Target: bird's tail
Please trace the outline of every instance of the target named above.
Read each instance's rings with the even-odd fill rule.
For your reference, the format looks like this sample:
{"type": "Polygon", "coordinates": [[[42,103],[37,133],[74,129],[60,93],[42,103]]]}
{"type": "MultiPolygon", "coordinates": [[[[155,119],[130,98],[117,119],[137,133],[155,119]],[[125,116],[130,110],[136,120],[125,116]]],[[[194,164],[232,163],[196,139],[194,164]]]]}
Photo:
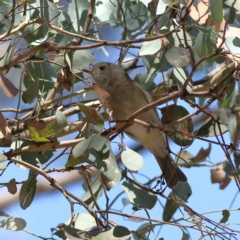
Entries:
{"type": "Polygon", "coordinates": [[[168,156],[165,158],[160,157],[156,155],[155,156],[155,157],[162,171],[164,177],[169,188],[172,188],[176,186],[178,182],[187,182],[187,178],[174,161],[170,155],[166,155],[168,156]]]}

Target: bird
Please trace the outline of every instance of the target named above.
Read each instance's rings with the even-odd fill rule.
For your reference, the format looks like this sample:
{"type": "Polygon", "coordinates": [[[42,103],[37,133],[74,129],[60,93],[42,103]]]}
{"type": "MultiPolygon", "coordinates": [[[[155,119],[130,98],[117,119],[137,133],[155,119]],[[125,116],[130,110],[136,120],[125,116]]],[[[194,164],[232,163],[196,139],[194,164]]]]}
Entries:
{"type": "MultiPolygon", "coordinates": [[[[109,95],[108,104],[112,112],[111,116],[113,120],[125,120],[133,113],[152,102],[151,95],[146,91],[137,83],[133,81],[122,67],[109,62],[101,62],[92,66],[92,68],[83,70],[89,74],[93,80],[94,84],[104,90],[109,95]]],[[[132,125],[124,129],[124,133],[134,140],[140,143],[145,148],[149,150],[155,157],[161,169],[163,175],[169,188],[173,188],[180,182],[187,182],[187,178],[186,176],[177,165],[171,156],[167,148],[167,142],[164,133],[155,127],[146,128],[134,122],[132,125]]],[[[162,124],[157,112],[156,109],[150,109],[136,117],[136,119],[155,125],[161,126],[162,124]]]]}

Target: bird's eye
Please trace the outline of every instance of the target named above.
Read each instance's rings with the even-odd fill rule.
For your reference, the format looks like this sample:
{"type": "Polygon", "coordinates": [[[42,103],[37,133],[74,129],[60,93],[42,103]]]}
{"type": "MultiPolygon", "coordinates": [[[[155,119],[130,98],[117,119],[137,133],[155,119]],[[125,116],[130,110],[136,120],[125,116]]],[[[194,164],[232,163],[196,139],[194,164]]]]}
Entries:
{"type": "Polygon", "coordinates": [[[105,66],[102,66],[98,68],[101,70],[101,71],[105,69],[105,66]]]}

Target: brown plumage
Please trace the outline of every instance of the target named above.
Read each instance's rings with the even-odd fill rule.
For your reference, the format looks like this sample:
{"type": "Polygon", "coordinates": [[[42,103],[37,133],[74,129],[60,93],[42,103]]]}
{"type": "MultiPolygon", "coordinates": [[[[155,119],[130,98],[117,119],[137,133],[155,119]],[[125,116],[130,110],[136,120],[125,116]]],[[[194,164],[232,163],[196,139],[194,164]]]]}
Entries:
{"type": "MultiPolygon", "coordinates": [[[[132,113],[145,106],[152,101],[150,95],[145,91],[136,83],[132,81],[122,68],[111,63],[103,62],[93,66],[91,70],[86,72],[90,73],[96,85],[108,92],[111,97],[109,102],[112,112],[113,119],[120,120],[127,119],[132,113]]],[[[140,143],[152,153],[153,153],[162,171],[167,183],[168,187],[172,188],[176,186],[178,182],[186,182],[187,178],[183,172],[179,168],[173,160],[167,150],[167,145],[164,134],[159,129],[155,128],[147,129],[136,123],[126,129],[125,132],[128,136],[140,143]]],[[[141,120],[145,122],[149,122],[157,125],[161,125],[161,122],[155,109],[151,109],[138,116],[137,119],[141,120]]]]}

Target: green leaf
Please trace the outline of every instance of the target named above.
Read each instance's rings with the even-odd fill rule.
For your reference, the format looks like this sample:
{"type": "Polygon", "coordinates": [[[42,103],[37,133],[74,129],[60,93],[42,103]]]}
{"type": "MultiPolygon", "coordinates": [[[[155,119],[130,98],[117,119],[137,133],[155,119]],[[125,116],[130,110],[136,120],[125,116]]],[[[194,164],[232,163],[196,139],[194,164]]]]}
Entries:
{"type": "Polygon", "coordinates": [[[24,219],[20,218],[9,217],[9,218],[0,221],[0,227],[3,228],[7,229],[8,230],[15,231],[19,231],[23,230],[26,226],[26,221],[24,219]]]}
{"type": "MultiPolygon", "coordinates": [[[[96,226],[96,222],[94,217],[92,215],[84,213],[78,213],[74,215],[74,219],[75,227],[80,230],[87,230],[92,228],[96,226]]],[[[71,217],[66,223],[66,225],[70,225],[73,219],[71,217]]]]}
{"type": "Polygon", "coordinates": [[[228,220],[230,216],[230,212],[227,210],[223,210],[222,213],[223,216],[221,220],[220,219],[220,223],[226,223],[228,220]]]}
{"type": "Polygon", "coordinates": [[[102,240],[109,239],[113,240],[130,239],[131,235],[131,232],[125,227],[121,226],[117,226],[104,231],[102,231],[98,229],[94,229],[88,232],[86,231],[82,231],[76,228],[70,227],[64,224],[59,224],[58,227],[59,228],[62,230],[67,238],[73,240],[81,239],[83,240],[87,239],[102,240]]]}
{"type": "Polygon", "coordinates": [[[145,82],[149,81],[149,80],[152,76],[154,74],[158,71],[159,71],[163,72],[168,70],[173,67],[168,63],[168,62],[165,57],[165,50],[162,50],[162,49],[157,53],[156,53],[154,57],[152,56],[147,56],[147,55],[142,57],[142,59],[144,63],[148,70],[148,76],[145,81],[145,82]]]}
{"type": "Polygon", "coordinates": [[[37,181],[35,176],[31,176],[33,177],[29,177],[23,184],[20,191],[19,198],[21,208],[25,210],[27,208],[30,206],[34,198],[36,191],[36,185],[37,181]]]}
{"type": "Polygon", "coordinates": [[[232,4],[234,8],[238,11],[240,11],[240,1],[238,0],[237,1],[233,0],[226,0],[224,3],[230,7],[232,7],[232,4]],[[234,6],[233,4],[234,2],[234,6]]]}
{"type": "Polygon", "coordinates": [[[184,201],[182,199],[175,195],[173,194],[175,193],[171,192],[170,193],[167,200],[166,204],[164,208],[163,215],[163,221],[169,222],[172,218],[174,214],[177,210],[179,207],[179,205],[173,201],[175,200],[180,202],[184,203],[184,201]],[[172,199],[173,199],[173,200],[169,200],[172,199]]]}
{"type": "Polygon", "coordinates": [[[58,6],[57,4],[50,1],[45,0],[41,2],[44,4],[42,6],[44,10],[44,17],[45,17],[47,21],[53,25],[57,26],[58,24],[58,18],[60,17],[56,15],[59,15],[60,11],[58,10],[58,6]],[[44,7],[47,6],[49,7],[44,7]]]}
{"type": "Polygon", "coordinates": [[[0,171],[4,170],[6,167],[6,165],[2,163],[0,163],[0,171]]]}
{"type": "Polygon", "coordinates": [[[88,121],[87,126],[85,130],[82,134],[82,137],[85,137],[86,139],[93,135],[98,134],[99,132],[98,130],[100,129],[95,126],[97,125],[95,125],[90,122],[89,123],[88,121]]]}
{"type": "Polygon", "coordinates": [[[109,239],[113,240],[130,239],[131,235],[131,233],[126,227],[122,226],[116,226],[108,230],[99,232],[100,231],[93,230],[89,232],[89,235],[93,237],[94,236],[95,236],[94,239],[97,240],[109,239]]]}
{"type": "Polygon", "coordinates": [[[31,139],[35,142],[51,142],[51,140],[47,137],[51,137],[53,133],[52,125],[46,128],[47,124],[46,123],[42,123],[28,122],[27,124],[29,132],[31,139]],[[50,131],[50,134],[47,132],[50,131]]]}
{"type": "Polygon", "coordinates": [[[82,240],[89,239],[89,232],[86,231],[82,231],[76,228],[71,227],[64,224],[59,224],[57,227],[61,229],[61,230],[54,233],[54,235],[58,236],[58,237],[63,239],[64,240],[82,240]],[[64,237],[63,234],[60,233],[64,233],[64,237]]]}
{"type": "Polygon", "coordinates": [[[72,72],[69,66],[67,66],[63,68],[64,73],[64,77],[63,84],[66,90],[70,91],[71,89],[74,85],[76,81],[76,77],[75,76],[72,72]]]}
{"type": "Polygon", "coordinates": [[[55,116],[54,126],[53,130],[54,128],[54,133],[55,135],[59,133],[68,125],[66,116],[65,115],[62,111],[57,110],[55,116]]]}
{"type": "MultiPolygon", "coordinates": [[[[10,23],[11,25],[11,19],[12,21],[11,17],[6,18],[5,15],[7,13],[11,11],[12,9],[12,2],[11,4],[7,2],[1,1],[0,2],[0,10],[1,8],[0,15],[0,19],[5,20],[2,22],[1,20],[0,27],[0,33],[1,35],[8,31],[9,29],[10,23]]],[[[15,16],[17,16],[16,13],[15,16]]]]}
{"type": "Polygon", "coordinates": [[[143,42],[143,43],[139,52],[139,56],[150,55],[152,55],[158,52],[159,50],[160,52],[161,46],[161,39],[157,39],[155,40],[149,41],[143,42]]]}
{"type": "Polygon", "coordinates": [[[36,122],[27,122],[27,127],[28,127],[31,138],[34,142],[47,142],[51,141],[50,139],[54,137],[57,134],[62,131],[65,126],[67,126],[67,120],[65,114],[58,110],[57,109],[55,116],[55,120],[54,118],[51,122],[45,123],[47,122],[42,122],[41,120],[36,122]]]}
{"type": "Polygon", "coordinates": [[[210,1],[210,5],[211,17],[216,21],[214,22],[220,23],[222,22],[223,16],[223,4],[222,0],[212,0],[210,1]]]}
{"type": "Polygon", "coordinates": [[[104,126],[104,120],[101,114],[95,109],[91,107],[89,107],[79,102],[77,103],[76,103],[80,110],[83,112],[87,119],[87,122],[93,123],[96,127],[98,132],[101,132],[104,126]]]}
{"type": "MultiPolygon", "coordinates": [[[[25,152],[21,154],[21,158],[23,162],[24,161],[37,167],[40,167],[41,164],[44,164],[50,160],[53,155],[53,151],[49,150],[51,151],[37,152],[25,152]]],[[[23,147],[30,146],[36,144],[26,141],[20,146],[23,147]]]]}
{"type": "Polygon", "coordinates": [[[121,181],[122,175],[117,163],[116,159],[112,151],[111,149],[108,158],[103,161],[97,160],[100,162],[98,163],[97,164],[97,168],[102,172],[101,177],[102,181],[104,184],[107,190],[109,190],[114,187],[121,181]]]}
{"type": "Polygon", "coordinates": [[[95,57],[89,50],[77,50],[79,51],[75,51],[73,55],[72,67],[72,71],[75,73],[81,72],[80,71],[88,66],[97,59],[95,57]]]}
{"type": "MultiPolygon", "coordinates": [[[[217,39],[216,34],[211,31],[210,29],[207,29],[203,31],[199,31],[199,33],[197,37],[194,45],[194,49],[199,58],[205,57],[205,56],[213,53],[217,49],[216,44],[217,39]]],[[[213,62],[213,58],[212,58],[205,60],[208,62],[213,62]]]]}
{"type": "MultiPolygon", "coordinates": [[[[12,61],[14,57],[15,45],[15,38],[12,40],[11,41],[5,53],[1,58],[0,56],[0,67],[2,67],[8,64],[12,61]]],[[[4,70],[6,71],[4,71],[0,72],[4,75],[10,70],[4,70]]]]}
{"type": "MultiPolygon", "coordinates": [[[[72,23],[75,32],[80,34],[84,27],[85,22],[86,22],[88,10],[89,5],[88,0],[83,0],[79,1],[71,1],[68,6],[68,12],[70,16],[71,19],[70,23],[72,23]]],[[[98,12],[97,12],[92,15],[94,16],[98,16],[98,12]]]]}
{"type": "Polygon", "coordinates": [[[107,23],[111,25],[113,27],[118,27],[119,25],[117,19],[117,11],[115,6],[118,4],[117,0],[112,0],[112,2],[107,1],[103,1],[99,2],[97,6],[95,7],[96,11],[96,13],[94,17],[95,21],[101,23],[107,23]]]}
{"type": "Polygon", "coordinates": [[[6,156],[2,154],[0,154],[0,163],[1,163],[8,160],[7,156],[6,156]]]}
{"type": "MultiPolygon", "coordinates": [[[[192,46],[193,44],[192,36],[188,33],[190,32],[185,31],[185,34],[184,33],[184,32],[181,27],[179,30],[181,31],[177,32],[173,32],[172,35],[174,39],[174,41],[173,45],[177,47],[186,47],[185,40],[185,35],[186,33],[186,39],[189,45],[192,46]]],[[[170,31],[176,28],[174,26],[173,24],[171,27],[170,25],[170,31]]]]}
{"type": "Polygon", "coordinates": [[[82,195],[81,199],[91,208],[93,208],[95,206],[94,201],[95,198],[96,202],[101,196],[103,191],[103,187],[101,183],[98,179],[99,178],[95,178],[91,183],[90,186],[94,196],[94,198],[93,197],[91,194],[92,193],[88,190],[85,194],[82,195]]]}
{"type": "MultiPolygon", "coordinates": [[[[193,138],[185,134],[192,134],[193,128],[192,118],[189,118],[173,126],[173,129],[177,131],[175,132],[169,132],[167,133],[170,138],[177,144],[181,146],[187,146],[189,145],[193,142],[193,138]]],[[[161,119],[163,124],[168,124],[174,122],[183,117],[188,115],[189,113],[188,112],[184,107],[175,105],[170,105],[168,106],[160,109],[162,113],[162,119],[161,119]]]]}
{"type": "Polygon", "coordinates": [[[203,124],[200,128],[194,131],[194,136],[201,137],[211,137],[217,135],[217,136],[222,134],[229,130],[228,129],[224,124],[217,125],[211,117],[209,117],[203,124]]]}
{"type": "Polygon", "coordinates": [[[125,17],[126,27],[127,31],[132,32],[133,32],[140,29],[140,28],[144,26],[144,25],[147,21],[148,17],[147,12],[148,14],[147,8],[140,2],[139,2],[136,4],[125,8],[125,17]]]}
{"type": "Polygon", "coordinates": [[[184,231],[182,230],[183,233],[182,238],[181,240],[190,240],[190,235],[184,231]]]}
{"type": "Polygon", "coordinates": [[[134,230],[133,237],[136,240],[140,240],[138,239],[145,240],[150,238],[147,238],[147,234],[145,233],[148,233],[152,231],[153,231],[153,230],[155,226],[156,225],[152,225],[148,223],[145,223],[143,224],[139,227],[138,228],[136,232],[134,230]]]}
{"type": "MultiPolygon", "coordinates": [[[[41,37],[32,42],[31,41],[31,45],[36,46],[37,46],[47,41],[49,36],[49,29],[48,24],[45,24],[41,25],[42,30],[41,33],[41,37]]],[[[42,17],[44,23],[45,21],[46,23],[46,18],[44,17],[42,17]]]]}
{"type": "Polygon", "coordinates": [[[31,24],[26,26],[25,28],[21,30],[22,34],[26,37],[24,39],[26,40],[28,44],[30,44],[41,38],[43,34],[43,29],[41,25],[36,23],[35,24],[31,24]]]}
{"type": "MultiPolygon", "coordinates": [[[[33,80],[32,79],[36,80],[37,78],[39,82],[39,88],[42,92],[46,92],[50,90],[54,87],[54,83],[56,82],[56,73],[49,62],[42,62],[41,60],[41,63],[37,62],[28,62],[26,66],[26,68],[29,70],[25,72],[24,79],[24,84],[27,89],[31,83],[32,85],[33,80]],[[43,70],[44,68],[44,72],[43,70]]],[[[47,58],[44,56],[37,56],[40,58],[47,58]]]]}
{"type": "Polygon", "coordinates": [[[121,155],[121,159],[126,168],[127,168],[131,171],[136,171],[140,170],[143,166],[144,162],[142,156],[136,152],[131,149],[127,147],[126,148],[126,149],[122,151],[121,155]]]}
{"type": "Polygon", "coordinates": [[[155,195],[149,191],[146,190],[147,186],[142,186],[145,188],[141,188],[134,184],[128,181],[125,181],[122,185],[122,187],[128,196],[129,199],[132,204],[136,207],[140,209],[151,209],[155,206],[157,199],[156,195],[155,195]]]}
{"type": "Polygon", "coordinates": [[[235,78],[233,83],[232,81],[233,85],[232,83],[232,89],[226,89],[226,91],[230,91],[233,90],[229,95],[227,92],[226,96],[228,96],[221,102],[220,103],[220,107],[226,108],[230,108],[233,107],[236,101],[236,99],[238,92],[235,87],[236,81],[235,83],[235,78]]]}
{"type": "Polygon", "coordinates": [[[190,186],[188,182],[178,182],[178,183],[172,190],[174,193],[175,194],[179,197],[185,202],[187,202],[188,198],[192,195],[192,191],[190,186]]]}
{"type": "Polygon", "coordinates": [[[143,89],[149,92],[151,92],[155,87],[156,89],[156,84],[154,83],[154,79],[156,76],[156,74],[152,74],[148,81],[146,82],[147,77],[148,79],[148,73],[144,73],[146,74],[138,74],[134,77],[134,81],[140,84],[143,89]]]}
{"type": "MultiPolygon", "coordinates": [[[[181,68],[174,68],[173,72],[174,78],[174,79],[179,86],[180,90],[181,89],[183,85],[184,85],[187,78],[188,73],[187,72],[185,69],[181,68]]],[[[188,83],[187,88],[188,91],[191,92],[193,87],[191,79],[188,83]]]]}
{"type": "Polygon", "coordinates": [[[95,164],[99,158],[100,161],[109,157],[110,149],[110,143],[107,138],[97,135],[94,136],[92,136],[85,140],[79,143],[74,147],[72,151],[72,155],[66,164],[65,167],[72,167],[80,163],[86,162],[90,164],[95,164]],[[78,160],[77,164],[73,161],[78,160]]]}
{"type": "Polygon", "coordinates": [[[24,103],[32,103],[36,97],[37,98],[39,95],[39,81],[37,77],[36,79],[32,79],[33,83],[32,83],[28,86],[27,90],[24,91],[22,95],[22,99],[24,103]]]}
{"type": "Polygon", "coordinates": [[[191,56],[189,50],[184,48],[178,47],[173,47],[168,51],[167,51],[165,55],[168,62],[173,66],[179,68],[185,67],[191,64],[191,56]]]}
{"type": "MultiPolygon", "coordinates": [[[[224,164],[224,171],[226,172],[227,176],[231,178],[231,179],[235,179],[234,174],[236,173],[233,174],[232,168],[230,164],[227,162],[224,164]]],[[[240,177],[240,169],[238,168],[236,169],[235,169],[238,176],[240,177]]]]}

